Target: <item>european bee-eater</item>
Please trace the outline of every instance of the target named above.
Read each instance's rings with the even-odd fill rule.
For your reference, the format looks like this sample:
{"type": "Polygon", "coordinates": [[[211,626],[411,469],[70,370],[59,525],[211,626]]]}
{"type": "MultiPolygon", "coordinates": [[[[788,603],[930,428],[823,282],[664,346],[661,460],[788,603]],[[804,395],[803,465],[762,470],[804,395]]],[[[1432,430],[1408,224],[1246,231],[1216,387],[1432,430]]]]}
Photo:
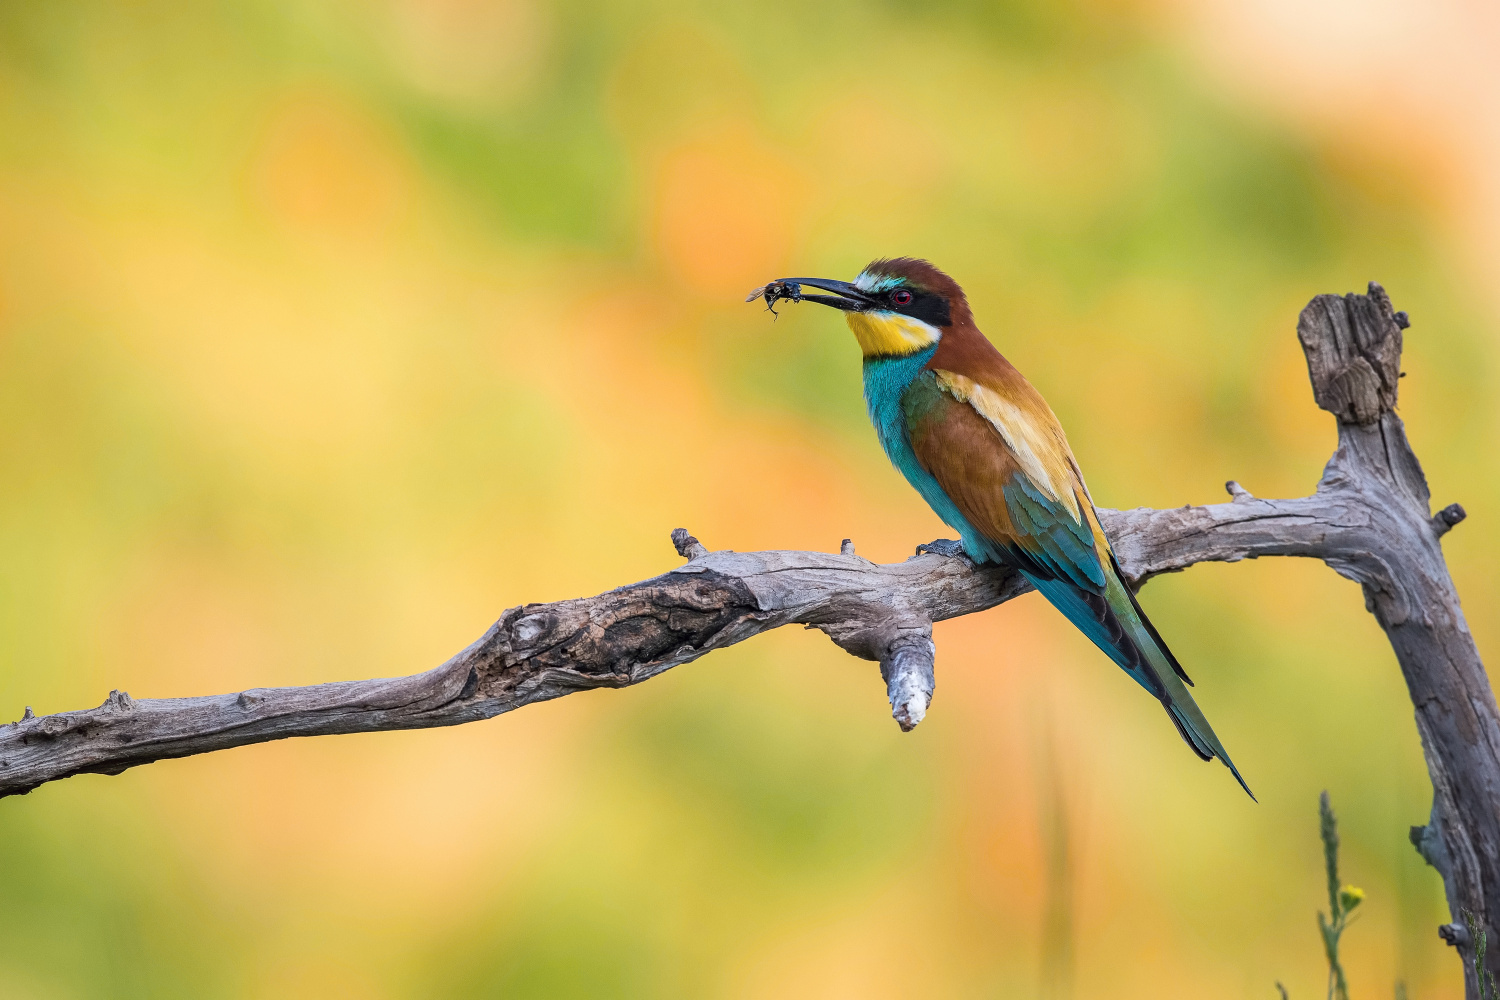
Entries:
{"type": "Polygon", "coordinates": [[[785,278],[751,294],[773,305],[780,298],[813,301],[842,310],[863,354],[863,382],[868,411],[887,456],[941,519],[960,534],[959,549],[976,563],[996,562],[1014,567],[1097,646],[1162,703],[1184,740],[1204,760],[1220,758],[1246,791],[1250,791],[1186,687],[1192,683],[1143,610],[1122,575],[1060,423],[1041,395],[977,328],[963,289],[945,273],[924,260],[900,258],[873,261],[853,282],[811,278],[785,278]],[[804,294],[800,286],[810,286],[833,294],[804,294]]]}

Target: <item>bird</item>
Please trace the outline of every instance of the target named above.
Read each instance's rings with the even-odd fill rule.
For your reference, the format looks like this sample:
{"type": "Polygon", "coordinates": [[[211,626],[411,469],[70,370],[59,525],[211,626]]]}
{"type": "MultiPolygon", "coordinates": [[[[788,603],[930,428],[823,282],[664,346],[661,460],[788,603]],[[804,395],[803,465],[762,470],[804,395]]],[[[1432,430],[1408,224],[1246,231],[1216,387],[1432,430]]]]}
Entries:
{"type": "Polygon", "coordinates": [[[897,257],[874,260],[852,282],[814,278],[783,278],[753,291],[747,301],[763,297],[770,308],[782,299],[814,302],[841,310],[862,352],[864,396],[879,442],[896,469],[960,539],[936,541],[918,549],[1012,567],[1103,652],[1162,704],[1184,741],[1202,760],[1220,759],[1253,800],[1254,796],[1188,689],[1192,683],[1127,584],[1059,420],[1044,398],[977,327],[964,290],[954,279],[925,259],[897,257]],[[803,285],[831,294],[804,292],[803,285]]]}

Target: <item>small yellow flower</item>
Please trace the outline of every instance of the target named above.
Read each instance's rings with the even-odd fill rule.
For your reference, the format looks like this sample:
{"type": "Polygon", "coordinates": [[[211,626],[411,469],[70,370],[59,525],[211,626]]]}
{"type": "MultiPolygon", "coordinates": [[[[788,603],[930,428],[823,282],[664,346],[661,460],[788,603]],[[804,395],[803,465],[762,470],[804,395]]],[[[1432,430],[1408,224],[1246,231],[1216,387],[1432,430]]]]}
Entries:
{"type": "Polygon", "coordinates": [[[1341,888],[1339,895],[1339,901],[1344,912],[1349,912],[1358,907],[1365,897],[1365,891],[1349,884],[1341,888]]]}

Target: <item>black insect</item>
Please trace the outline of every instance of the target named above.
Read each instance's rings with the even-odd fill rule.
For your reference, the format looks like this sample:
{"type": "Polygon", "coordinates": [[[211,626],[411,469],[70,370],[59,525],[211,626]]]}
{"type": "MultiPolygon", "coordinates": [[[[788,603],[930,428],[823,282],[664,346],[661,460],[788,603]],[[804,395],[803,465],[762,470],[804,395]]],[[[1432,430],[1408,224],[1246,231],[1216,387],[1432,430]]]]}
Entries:
{"type": "Polygon", "coordinates": [[[747,297],[745,301],[750,302],[758,298],[764,298],[768,311],[772,312],[773,316],[778,316],[773,306],[779,301],[785,299],[795,302],[800,302],[802,298],[801,286],[795,282],[785,281],[774,281],[752,291],[747,297]]]}

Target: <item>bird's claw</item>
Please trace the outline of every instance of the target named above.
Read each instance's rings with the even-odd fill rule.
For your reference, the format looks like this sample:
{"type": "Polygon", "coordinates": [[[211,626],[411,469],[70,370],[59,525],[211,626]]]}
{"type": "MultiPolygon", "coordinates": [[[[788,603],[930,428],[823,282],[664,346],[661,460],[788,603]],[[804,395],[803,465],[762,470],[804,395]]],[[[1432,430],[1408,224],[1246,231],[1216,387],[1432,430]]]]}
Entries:
{"type": "Polygon", "coordinates": [[[938,539],[927,543],[921,544],[916,547],[916,554],[933,554],[949,558],[964,557],[965,553],[961,541],[949,539],[938,539]]]}

